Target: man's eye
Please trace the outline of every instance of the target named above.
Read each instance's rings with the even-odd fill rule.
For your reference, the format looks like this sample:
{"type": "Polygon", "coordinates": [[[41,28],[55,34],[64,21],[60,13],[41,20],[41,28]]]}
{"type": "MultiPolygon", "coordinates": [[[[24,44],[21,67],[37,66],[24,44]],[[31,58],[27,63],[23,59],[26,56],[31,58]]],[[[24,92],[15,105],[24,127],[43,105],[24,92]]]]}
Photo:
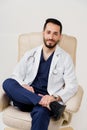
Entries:
{"type": "Polygon", "coordinates": [[[50,31],[48,31],[47,34],[50,34],[50,31]]]}
{"type": "Polygon", "coordinates": [[[54,33],[54,35],[58,36],[58,33],[54,33]]]}

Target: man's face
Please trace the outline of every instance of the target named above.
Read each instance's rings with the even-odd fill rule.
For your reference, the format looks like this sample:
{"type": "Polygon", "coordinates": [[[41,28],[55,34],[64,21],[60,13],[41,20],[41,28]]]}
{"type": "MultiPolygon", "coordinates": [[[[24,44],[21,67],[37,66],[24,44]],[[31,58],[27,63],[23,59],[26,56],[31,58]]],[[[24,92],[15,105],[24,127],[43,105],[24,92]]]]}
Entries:
{"type": "Polygon", "coordinates": [[[57,43],[60,39],[61,36],[60,31],[60,26],[57,25],[52,23],[48,23],[46,26],[45,30],[43,32],[43,37],[44,43],[46,47],[52,49],[50,48],[54,48],[57,44],[57,43]]]}

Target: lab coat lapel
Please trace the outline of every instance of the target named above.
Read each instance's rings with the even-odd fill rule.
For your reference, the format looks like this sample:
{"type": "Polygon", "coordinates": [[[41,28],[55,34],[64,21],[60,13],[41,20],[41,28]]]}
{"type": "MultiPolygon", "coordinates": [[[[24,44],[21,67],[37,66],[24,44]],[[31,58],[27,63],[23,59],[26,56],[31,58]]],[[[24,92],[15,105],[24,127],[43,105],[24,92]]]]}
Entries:
{"type": "Polygon", "coordinates": [[[54,54],[51,65],[50,69],[49,76],[50,77],[52,73],[56,66],[59,59],[59,54],[61,53],[61,49],[57,44],[55,52],[54,53],[54,54]]]}
{"type": "Polygon", "coordinates": [[[33,68],[33,78],[36,76],[38,69],[40,61],[41,52],[42,48],[42,44],[37,50],[35,56],[35,62],[33,68]]]}

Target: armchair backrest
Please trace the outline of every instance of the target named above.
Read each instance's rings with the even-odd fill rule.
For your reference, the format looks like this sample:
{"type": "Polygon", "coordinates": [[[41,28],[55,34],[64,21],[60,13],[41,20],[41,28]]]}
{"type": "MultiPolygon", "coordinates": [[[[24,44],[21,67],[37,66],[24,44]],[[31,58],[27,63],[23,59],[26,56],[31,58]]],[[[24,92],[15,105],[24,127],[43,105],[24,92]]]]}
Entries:
{"type": "MultiPolygon", "coordinates": [[[[34,32],[32,33],[26,34],[22,34],[19,36],[18,45],[18,60],[23,56],[26,51],[31,49],[41,44],[43,44],[43,37],[42,32],[34,32]]],[[[71,36],[70,36],[63,34],[59,43],[60,47],[62,48],[70,54],[73,60],[73,61],[75,65],[76,59],[76,47],[77,41],[75,37],[71,36]]]]}

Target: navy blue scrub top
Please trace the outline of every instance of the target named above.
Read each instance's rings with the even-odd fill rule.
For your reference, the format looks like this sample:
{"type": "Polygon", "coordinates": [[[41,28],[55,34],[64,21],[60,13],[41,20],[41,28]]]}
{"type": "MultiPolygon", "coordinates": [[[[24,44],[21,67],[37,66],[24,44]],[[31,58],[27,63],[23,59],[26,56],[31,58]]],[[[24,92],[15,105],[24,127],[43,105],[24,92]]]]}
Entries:
{"type": "Polygon", "coordinates": [[[34,89],[35,93],[39,94],[43,94],[44,95],[48,94],[47,89],[48,79],[50,67],[52,59],[54,53],[53,52],[46,61],[43,56],[43,51],[42,49],[41,55],[40,62],[37,75],[36,76],[36,77],[31,85],[34,89]]]}

